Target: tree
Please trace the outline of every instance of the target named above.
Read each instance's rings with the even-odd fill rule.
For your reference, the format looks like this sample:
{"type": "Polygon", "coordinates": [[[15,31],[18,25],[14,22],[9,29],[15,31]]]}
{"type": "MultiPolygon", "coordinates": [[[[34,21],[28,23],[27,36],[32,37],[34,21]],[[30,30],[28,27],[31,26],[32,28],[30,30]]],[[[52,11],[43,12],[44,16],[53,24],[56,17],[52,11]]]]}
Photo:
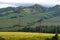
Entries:
{"type": "Polygon", "coordinates": [[[58,40],[58,34],[54,34],[56,35],[52,37],[52,40],[58,40]]]}

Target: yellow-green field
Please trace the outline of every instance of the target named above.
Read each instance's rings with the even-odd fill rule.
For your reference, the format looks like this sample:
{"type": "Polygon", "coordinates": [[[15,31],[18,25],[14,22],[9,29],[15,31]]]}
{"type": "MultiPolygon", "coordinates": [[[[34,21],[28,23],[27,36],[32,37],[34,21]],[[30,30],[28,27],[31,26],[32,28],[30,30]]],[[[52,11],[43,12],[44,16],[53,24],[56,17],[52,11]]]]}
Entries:
{"type": "MultiPolygon", "coordinates": [[[[45,38],[48,38],[46,37],[50,38],[54,36],[55,34],[42,33],[36,33],[24,32],[0,32],[0,37],[5,38],[5,40],[45,40],[45,38]]],[[[60,38],[60,33],[59,36],[60,38]]]]}

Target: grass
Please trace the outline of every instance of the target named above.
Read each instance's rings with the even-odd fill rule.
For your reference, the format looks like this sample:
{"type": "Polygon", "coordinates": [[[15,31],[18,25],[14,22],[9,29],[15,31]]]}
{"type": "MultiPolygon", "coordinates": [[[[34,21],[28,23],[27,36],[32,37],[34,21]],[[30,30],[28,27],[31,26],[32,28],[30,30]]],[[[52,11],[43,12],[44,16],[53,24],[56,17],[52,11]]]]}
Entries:
{"type": "MultiPolygon", "coordinates": [[[[2,27],[12,27],[13,25],[16,25],[19,24],[19,19],[20,19],[20,25],[22,25],[22,26],[27,26],[27,25],[30,25],[29,23],[33,23],[36,22],[42,18],[45,17],[49,18],[50,16],[54,18],[52,14],[54,13],[54,11],[53,12],[39,13],[39,12],[36,13],[36,12],[33,12],[32,14],[31,9],[28,8],[23,9],[23,11],[20,14],[17,13],[14,13],[15,12],[9,11],[8,15],[7,12],[5,12],[1,14],[7,14],[7,15],[4,15],[4,16],[0,17],[1,20],[0,20],[0,28],[2,28],[2,27]],[[11,18],[12,17],[20,15],[24,17],[20,17],[20,18],[11,18]]],[[[52,20],[49,19],[45,20],[44,18],[43,22],[45,22],[47,24],[46,21],[49,21],[49,22],[54,21],[56,19],[57,21],[60,21],[60,20],[58,20],[60,17],[58,18],[57,19],[56,18],[52,20]],[[50,20],[50,21],[49,20],[50,20]]],[[[33,26],[35,26],[34,24],[33,26]]],[[[51,24],[51,23],[50,23],[51,24]]],[[[54,24],[54,23],[53,24],[54,24]]],[[[6,28],[7,29],[7,28],[6,28]]]]}
{"type": "MultiPolygon", "coordinates": [[[[53,35],[54,37],[54,34],[42,33],[36,33],[24,32],[0,32],[0,37],[2,37],[6,39],[7,40],[45,40],[45,38],[48,38],[46,37],[51,38],[53,35]]],[[[60,34],[59,35],[60,37],[60,34]]]]}
{"type": "MultiPolygon", "coordinates": [[[[24,13],[19,14],[24,17],[20,17],[20,25],[24,25],[25,27],[28,23],[32,23],[37,21],[42,17],[47,14],[49,13],[39,13],[31,15],[33,14],[31,13],[25,13],[25,16],[24,13]]],[[[0,26],[3,27],[10,27],[12,24],[12,26],[15,25],[19,23],[19,18],[15,18],[11,19],[10,17],[14,16],[18,16],[18,14],[16,13],[9,13],[11,14],[1,17],[0,16],[1,21],[0,19],[0,26]]]]}

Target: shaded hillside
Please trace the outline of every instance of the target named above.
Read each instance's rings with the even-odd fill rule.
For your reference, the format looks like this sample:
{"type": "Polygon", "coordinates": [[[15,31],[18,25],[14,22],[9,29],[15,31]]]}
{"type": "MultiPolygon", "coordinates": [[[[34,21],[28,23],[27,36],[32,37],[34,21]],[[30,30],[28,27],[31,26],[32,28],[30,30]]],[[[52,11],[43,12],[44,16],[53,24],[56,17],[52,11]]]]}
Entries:
{"type": "Polygon", "coordinates": [[[22,6],[14,8],[13,7],[1,8],[0,11],[0,30],[14,30],[22,29],[24,27],[36,27],[37,22],[39,24],[40,22],[44,22],[42,23],[46,22],[44,23],[51,22],[51,24],[54,20],[54,23],[52,25],[56,22],[60,22],[59,17],[60,19],[60,5],[57,5],[53,7],[48,8],[38,4],[37,4],[30,6],[26,7],[22,6]],[[18,29],[16,29],[16,28],[17,28],[18,29]]]}

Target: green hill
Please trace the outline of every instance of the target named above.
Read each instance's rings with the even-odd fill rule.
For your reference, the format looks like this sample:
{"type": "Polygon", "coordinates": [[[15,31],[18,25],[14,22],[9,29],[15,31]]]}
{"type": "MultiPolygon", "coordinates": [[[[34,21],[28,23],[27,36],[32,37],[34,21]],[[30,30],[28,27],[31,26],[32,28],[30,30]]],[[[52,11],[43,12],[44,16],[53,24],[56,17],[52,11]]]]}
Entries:
{"type": "MultiPolygon", "coordinates": [[[[3,31],[4,30],[5,31],[9,30],[7,31],[13,31],[11,30],[15,31],[24,27],[30,27],[28,26],[32,27],[36,27],[37,22],[39,25],[39,22],[42,22],[47,24],[47,22],[51,24],[53,21],[54,23],[52,25],[57,22],[58,23],[56,24],[60,23],[60,18],[59,20],[60,16],[60,5],[57,5],[53,7],[48,8],[41,5],[36,4],[28,7],[26,7],[22,6],[14,8],[13,7],[1,8],[0,11],[0,30],[3,31]]],[[[59,25],[60,25],[60,24],[59,24],[59,25]]]]}

